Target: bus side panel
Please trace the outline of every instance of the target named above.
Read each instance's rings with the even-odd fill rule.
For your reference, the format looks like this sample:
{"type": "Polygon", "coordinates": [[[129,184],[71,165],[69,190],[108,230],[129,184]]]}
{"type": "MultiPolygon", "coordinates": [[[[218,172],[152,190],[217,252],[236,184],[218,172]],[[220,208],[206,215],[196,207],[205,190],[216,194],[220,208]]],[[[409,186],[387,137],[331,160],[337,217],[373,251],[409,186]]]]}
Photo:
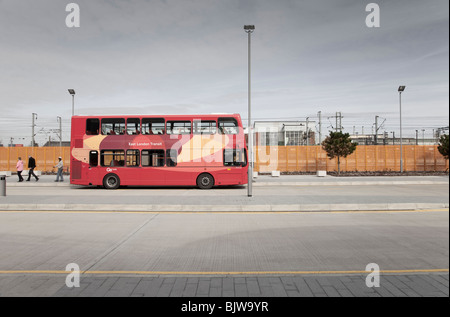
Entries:
{"type": "Polygon", "coordinates": [[[247,183],[247,179],[246,168],[239,167],[225,168],[206,168],[208,167],[200,168],[175,168],[166,168],[165,175],[166,173],[166,184],[170,186],[182,185],[183,186],[196,186],[198,176],[203,173],[208,173],[212,175],[216,186],[227,185],[241,185],[247,183]]]}
{"type": "Polygon", "coordinates": [[[244,172],[243,168],[229,168],[216,173],[215,174],[215,185],[242,185],[247,183],[246,179],[247,175],[242,173],[244,172]]]}
{"type": "Polygon", "coordinates": [[[178,186],[196,186],[196,180],[199,174],[198,169],[194,169],[190,168],[177,166],[178,167],[171,167],[165,168],[166,182],[167,185],[178,186]]]}
{"type": "Polygon", "coordinates": [[[121,184],[126,186],[127,185],[134,186],[132,185],[141,186],[149,185],[152,186],[161,186],[166,185],[166,177],[165,173],[164,168],[148,167],[123,167],[118,169],[121,171],[118,175],[121,180],[121,184]]]}

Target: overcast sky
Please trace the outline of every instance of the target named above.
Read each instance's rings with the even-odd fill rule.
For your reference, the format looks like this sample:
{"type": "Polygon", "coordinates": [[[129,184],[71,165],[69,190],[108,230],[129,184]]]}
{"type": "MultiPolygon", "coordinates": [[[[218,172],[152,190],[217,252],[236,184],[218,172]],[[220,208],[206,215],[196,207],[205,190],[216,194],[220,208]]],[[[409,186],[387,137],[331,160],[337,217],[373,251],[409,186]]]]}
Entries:
{"type": "Polygon", "coordinates": [[[84,0],[73,1],[80,6],[80,28],[66,27],[66,5],[72,1],[38,0],[0,0],[0,139],[6,145],[13,136],[15,143],[30,144],[32,112],[37,113],[36,129],[38,142],[57,137],[48,130],[58,128],[57,115],[63,118],[63,139],[69,140],[72,101],[67,88],[76,89],[75,114],[83,115],[132,114],[197,114],[223,112],[241,114],[242,118],[247,119],[247,35],[242,28],[246,24],[254,24],[256,29],[252,36],[252,117],[256,120],[317,120],[317,112],[322,111],[324,131],[331,129],[336,111],[342,113],[345,132],[361,131],[370,132],[377,114],[384,123],[382,130],[399,132],[399,106],[397,89],[400,84],[408,86],[402,96],[404,135],[413,137],[416,129],[425,129],[430,138],[432,129],[449,125],[449,4],[448,0],[381,0],[377,1],[343,0],[84,0]],[[366,27],[366,4],[376,2],[380,8],[380,28],[366,27]]]}

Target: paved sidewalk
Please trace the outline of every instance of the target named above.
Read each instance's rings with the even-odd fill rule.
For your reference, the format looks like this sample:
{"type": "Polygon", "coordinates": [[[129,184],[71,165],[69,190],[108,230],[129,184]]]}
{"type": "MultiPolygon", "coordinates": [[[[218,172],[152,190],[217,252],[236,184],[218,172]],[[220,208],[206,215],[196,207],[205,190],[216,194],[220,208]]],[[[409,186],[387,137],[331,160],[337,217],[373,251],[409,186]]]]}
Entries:
{"type": "MultiPolygon", "coordinates": [[[[340,177],[332,176],[318,177],[314,175],[283,175],[279,177],[274,177],[266,175],[260,175],[254,179],[254,186],[338,186],[378,185],[400,185],[405,184],[428,185],[438,185],[449,184],[449,176],[372,176],[350,177],[340,177]]],[[[34,180],[21,182],[17,182],[17,175],[7,177],[7,187],[40,187],[44,186],[57,187],[81,187],[83,186],[71,185],[69,175],[65,175],[64,182],[55,182],[56,175],[41,175],[38,182],[34,180]]]]}
{"type": "Polygon", "coordinates": [[[211,190],[200,190],[194,187],[129,187],[113,190],[84,186],[70,185],[66,178],[66,182],[54,182],[55,177],[51,175],[43,175],[38,182],[34,181],[19,183],[11,176],[8,180],[6,197],[0,197],[0,210],[63,210],[88,211],[92,210],[113,211],[193,212],[206,211],[217,212],[268,211],[272,212],[295,211],[358,211],[363,210],[372,211],[441,209],[450,207],[448,194],[449,180],[448,176],[362,177],[335,177],[331,176],[323,178],[310,175],[302,176],[282,176],[278,178],[267,176],[258,177],[254,182],[253,197],[247,197],[247,186],[218,187],[211,190]]]}
{"type": "Polygon", "coordinates": [[[0,296],[35,296],[58,297],[221,297],[226,298],[243,297],[378,297],[449,297],[449,273],[433,273],[431,274],[381,274],[380,279],[380,287],[366,287],[366,281],[367,275],[360,274],[346,275],[304,275],[282,276],[128,276],[121,275],[117,276],[82,275],[80,279],[80,287],[69,288],[65,284],[66,275],[56,276],[52,275],[28,276],[21,275],[11,276],[0,276],[0,296]]]}
{"type": "Polygon", "coordinates": [[[63,287],[54,294],[54,296],[132,296],[191,297],[405,297],[418,296],[449,297],[449,274],[434,275],[390,275],[382,276],[380,280],[380,288],[370,288],[365,285],[366,276],[361,275],[339,276],[294,276],[252,277],[110,277],[106,278],[98,277],[90,277],[83,279],[78,289],[63,287]]]}

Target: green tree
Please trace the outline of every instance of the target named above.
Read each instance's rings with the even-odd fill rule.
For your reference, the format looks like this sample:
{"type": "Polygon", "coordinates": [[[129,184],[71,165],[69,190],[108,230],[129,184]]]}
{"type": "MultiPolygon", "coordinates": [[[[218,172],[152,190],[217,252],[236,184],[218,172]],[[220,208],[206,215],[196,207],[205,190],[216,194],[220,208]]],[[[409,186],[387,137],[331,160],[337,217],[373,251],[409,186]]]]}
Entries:
{"type": "Polygon", "coordinates": [[[447,134],[443,135],[442,135],[439,140],[438,150],[444,157],[447,161],[449,158],[449,135],[445,135],[447,134]]]}
{"type": "Polygon", "coordinates": [[[338,162],[338,175],[340,175],[340,159],[341,157],[345,158],[356,150],[357,144],[352,142],[348,133],[334,132],[330,131],[330,135],[322,142],[322,149],[326,152],[328,157],[331,159],[337,158],[338,162]]]}

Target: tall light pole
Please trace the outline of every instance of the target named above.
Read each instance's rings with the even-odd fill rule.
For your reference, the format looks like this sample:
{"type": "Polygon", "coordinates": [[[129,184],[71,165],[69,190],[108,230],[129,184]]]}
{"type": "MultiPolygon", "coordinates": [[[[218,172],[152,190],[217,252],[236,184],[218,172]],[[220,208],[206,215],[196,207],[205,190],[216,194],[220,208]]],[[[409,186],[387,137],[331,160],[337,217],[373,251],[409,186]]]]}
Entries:
{"type": "Polygon", "coordinates": [[[379,116],[377,116],[379,115],[375,116],[375,130],[374,139],[375,145],[378,145],[378,120],[379,116]]]}
{"type": "Polygon", "coordinates": [[[72,116],[74,116],[74,99],[75,93],[74,89],[68,89],[68,90],[70,94],[71,96],[72,94],[72,116]]]}
{"type": "Polygon", "coordinates": [[[59,132],[60,146],[60,150],[61,152],[62,144],[62,124],[61,120],[62,121],[60,116],[57,116],[57,120],[59,123],[59,132]]]}
{"type": "Polygon", "coordinates": [[[399,86],[398,90],[399,94],[399,99],[400,117],[400,172],[403,173],[403,161],[402,144],[403,146],[402,137],[402,119],[401,100],[401,95],[404,90],[405,90],[406,86],[399,86]]]}
{"type": "Polygon", "coordinates": [[[321,111],[318,112],[319,124],[319,145],[321,145],[322,141],[322,130],[321,125],[322,127],[322,122],[321,111]]]}
{"type": "Polygon", "coordinates": [[[255,29],[255,25],[245,25],[244,28],[245,31],[248,35],[248,155],[249,159],[248,160],[248,197],[252,197],[252,192],[253,170],[253,139],[251,119],[251,35],[255,29]]]}
{"type": "Polygon", "coordinates": [[[37,115],[36,113],[32,113],[32,139],[31,143],[32,147],[35,147],[35,134],[34,130],[35,126],[35,118],[37,121],[37,115]]]}
{"type": "Polygon", "coordinates": [[[306,120],[306,143],[307,147],[309,145],[309,141],[308,139],[309,135],[308,131],[309,123],[309,117],[307,117],[306,120]]]}

